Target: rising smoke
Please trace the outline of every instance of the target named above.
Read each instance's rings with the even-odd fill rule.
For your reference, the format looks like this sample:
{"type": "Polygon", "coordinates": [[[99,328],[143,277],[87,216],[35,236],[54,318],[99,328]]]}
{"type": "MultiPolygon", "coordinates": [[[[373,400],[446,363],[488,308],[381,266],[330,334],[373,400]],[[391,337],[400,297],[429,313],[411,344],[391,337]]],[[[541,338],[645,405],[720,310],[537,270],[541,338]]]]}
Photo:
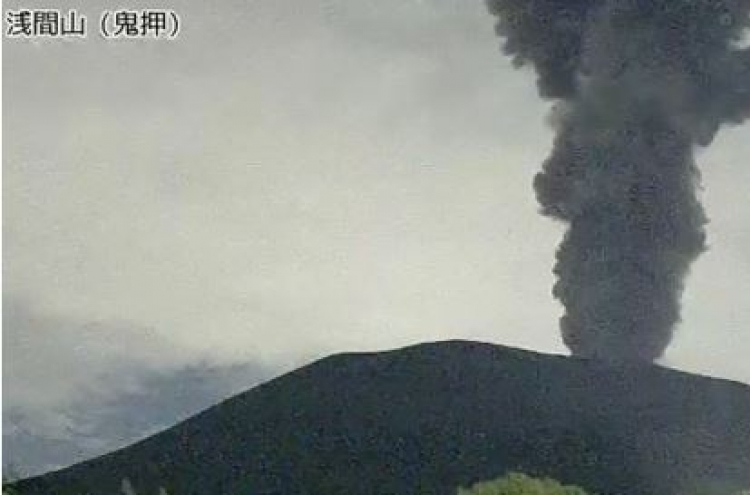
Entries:
{"type": "Polygon", "coordinates": [[[488,0],[489,10],[498,17],[497,33],[505,39],[504,50],[518,66],[531,63],[537,71],[540,96],[555,100],[552,121],[557,132],[552,153],[533,182],[543,214],[564,221],[570,226],[557,253],[555,295],[567,309],[560,322],[564,341],[574,355],[623,362],[658,360],[668,345],[680,314],[679,300],[690,265],[704,251],[706,218],[695,193],[700,180],[694,161],[694,147],[708,145],[723,123],[739,123],[750,114],[750,50],[739,48],[750,22],[750,0],[488,0]]]}

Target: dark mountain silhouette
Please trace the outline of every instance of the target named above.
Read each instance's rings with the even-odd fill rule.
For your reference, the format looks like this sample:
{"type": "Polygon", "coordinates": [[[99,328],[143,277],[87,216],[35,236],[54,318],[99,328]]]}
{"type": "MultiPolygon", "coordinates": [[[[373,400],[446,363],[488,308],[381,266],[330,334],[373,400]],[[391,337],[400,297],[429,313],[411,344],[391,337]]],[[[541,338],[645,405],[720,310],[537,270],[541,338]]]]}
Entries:
{"type": "Polygon", "coordinates": [[[314,363],[238,395],[135,445],[63,470],[19,482],[16,487],[27,495],[111,495],[120,493],[122,479],[127,477],[139,494],[156,494],[160,485],[173,495],[269,494],[372,495],[455,494],[456,487],[518,470],[534,475],[546,475],[603,494],[652,494],[705,493],[708,488],[728,490],[750,487],[750,386],[683,373],[654,366],[616,367],[597,362],[545,355],[475,342],[453,341],[427,344],[381,353],[336,355],[314,363]]]}

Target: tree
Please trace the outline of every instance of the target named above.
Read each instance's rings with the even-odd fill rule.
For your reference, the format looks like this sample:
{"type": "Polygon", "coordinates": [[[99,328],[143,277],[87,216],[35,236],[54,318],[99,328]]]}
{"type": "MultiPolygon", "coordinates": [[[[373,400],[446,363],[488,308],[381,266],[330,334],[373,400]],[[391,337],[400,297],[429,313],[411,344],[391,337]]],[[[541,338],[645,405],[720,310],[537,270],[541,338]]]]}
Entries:
{"type": "Polygon", "coordinates": [[[588,495],[586,491],[579,487],[564,485],[554,480],[547,478],[533,478],[521,473],[511,473],[504,477],[491,481],[477,483],[470,488],[458,488],[458,495],[588,495]]]}

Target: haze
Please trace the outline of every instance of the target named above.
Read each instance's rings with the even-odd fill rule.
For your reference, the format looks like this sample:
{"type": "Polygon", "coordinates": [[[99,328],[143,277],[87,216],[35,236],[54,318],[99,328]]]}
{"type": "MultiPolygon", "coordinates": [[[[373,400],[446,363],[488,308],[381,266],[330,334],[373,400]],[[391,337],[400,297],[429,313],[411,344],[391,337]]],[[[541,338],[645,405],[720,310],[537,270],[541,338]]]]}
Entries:
{"type": "MultiPolygon", "coordinates": [[[[106,437],[124,418],[107,406],[148,391],[149,376],[189,388],[196,378],[184,369],[210,370],[212,386],[205,403],[332,352],[391,348],[422,341],[463,338],[565,354],[556,322],[562,311],[551,295],[553,258],[563,227],[540,215],[530,182],[549,150],[552,134],[545,124],[549,105],[538,100],[531,72],[514,70],[502,54],[483,0],[388,0],[377,2],[334,0],[235,0],[216,3],[163,2],[135,7],[175,9],[184,26],[176,41],[103,41],[95,31],[81,41],[4,41],[4,424],[12,460],[30,472],[103,451],[133,439],[106,437]],[[67,445],[55,459],[38,453],[46,441],[67,445]],[[22,432],[34,432],[35,445],[20,444],[22,432]]],[[[750,209],[748,201],[750,143],[747,127],[723,130],[709,150],[700,153],[710,250],[694,264],[683,300],[683,321],[662,365],[750,383],[750,304],[750,209]]],[[[51,2],[44,7],[77,8],[95,22],[109,2],[51,2]]],[[[6,1],[5,10],[30,6],[6,1]]]]}

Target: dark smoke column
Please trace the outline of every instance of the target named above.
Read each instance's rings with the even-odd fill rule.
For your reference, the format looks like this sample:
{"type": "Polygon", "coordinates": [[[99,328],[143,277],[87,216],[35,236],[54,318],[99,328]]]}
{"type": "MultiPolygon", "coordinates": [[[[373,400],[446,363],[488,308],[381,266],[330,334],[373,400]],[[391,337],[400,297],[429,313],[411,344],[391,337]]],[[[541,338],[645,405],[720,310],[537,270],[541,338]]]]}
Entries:
{"type": "Polygon", "coordinates": [[[575,355],[619,362],[650,362],[661,356],[671,340],[673,329],[679,319],[681,291],[691,264],[705,248],[705,216],[695,194],[700,179],[694,161],[695,145],[708,145],[722,123],[740,123],[750,112],[750,50],[739,48],[750,12],[750,0],[487,0],[491,12],[498,16],[497,33],[505,39],[504,51],[519,65],[532,64],[537,71],[540,96],[555,100],[553,119],[557,133],[552,153],[533,183],[544,214],[570,224],[557,254],[555,295],[567,309],[560,323],[564,341],[575,355]]]}

